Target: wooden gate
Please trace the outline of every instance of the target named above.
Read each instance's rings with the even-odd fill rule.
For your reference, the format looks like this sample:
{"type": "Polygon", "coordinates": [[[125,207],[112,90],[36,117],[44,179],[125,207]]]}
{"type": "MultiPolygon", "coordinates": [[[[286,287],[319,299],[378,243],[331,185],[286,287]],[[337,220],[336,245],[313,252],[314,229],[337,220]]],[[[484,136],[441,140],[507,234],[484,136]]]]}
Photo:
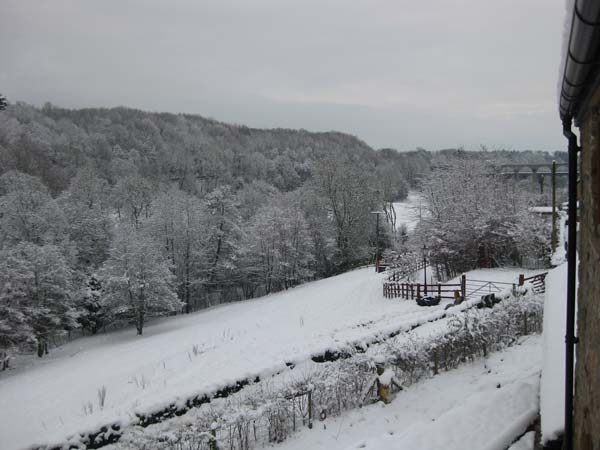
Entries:
{"type": "Polygon", "coordinates": [[[383,286],[383,293],[384,297],[389,298],[418,299],[428,295],[437,296],[443,298],[454,299],[454,291],[460,291],[462,298],[465,298],[466,292],[466,276],[462,275],[460,284],[447,284],[443,283],[431,284],[412,283],[406,282],[390,281],[386,281],[383,286]]]}

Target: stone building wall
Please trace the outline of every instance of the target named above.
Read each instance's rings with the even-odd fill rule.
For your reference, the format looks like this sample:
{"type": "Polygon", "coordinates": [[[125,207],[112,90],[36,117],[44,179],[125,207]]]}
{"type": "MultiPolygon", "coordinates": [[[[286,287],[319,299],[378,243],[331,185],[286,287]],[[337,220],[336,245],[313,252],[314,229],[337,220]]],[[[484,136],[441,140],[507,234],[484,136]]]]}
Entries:
{"type": "Polygon", "coordinates": [[[589,110],[581,127],[581,179],[579,189],[580,215],[579,234],[579,288],[577,322],[577,334],[580,342],[576,345],[576,354],[574,414],[574,448],[580,450],[600,450],[600,444],[600,88],[595,94],[589,110]]]}

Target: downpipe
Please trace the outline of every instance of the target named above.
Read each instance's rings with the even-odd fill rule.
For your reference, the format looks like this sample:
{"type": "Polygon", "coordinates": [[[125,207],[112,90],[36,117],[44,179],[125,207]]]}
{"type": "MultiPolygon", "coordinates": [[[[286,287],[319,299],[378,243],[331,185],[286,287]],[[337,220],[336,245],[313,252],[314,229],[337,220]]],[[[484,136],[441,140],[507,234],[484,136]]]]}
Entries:
{"type": "Polygon", "coordinates": [[[576,279],[577,237],[577,156],[580,149],[577,143],[577,138],[572,129],[572,117],[564,117],[563,122],[563,134],[568,140],[568,236],[567,259],[567,290],[565,350],[565,398],[564,427],[563,450],[573,450],[573,406],[574,384],[574,352],[577,341],[575,334],[576,279]]]}

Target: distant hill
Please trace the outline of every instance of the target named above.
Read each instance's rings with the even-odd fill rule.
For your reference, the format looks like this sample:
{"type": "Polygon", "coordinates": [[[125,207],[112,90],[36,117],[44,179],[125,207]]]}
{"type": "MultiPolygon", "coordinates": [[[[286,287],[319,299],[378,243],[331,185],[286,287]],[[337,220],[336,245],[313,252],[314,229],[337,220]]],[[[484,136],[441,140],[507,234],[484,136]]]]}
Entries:
{"type": "Polygon", "coordinates": [[[376,151],[354,136],[337,132],[309,132],[305,130],[277,129],[255,129],[241,125],[227,124],[195,115],[146,112],[122,107],[109,109],[97,108],[71,110],[48,105],[38,108],[21,102],[9,107],[0,117],[0,172],[14,169],[40,177],[53,193],[57,193],[65,189],[79,167],[92,165],[101,176],[111,183],[116,182],[125,166],[133,165],[143,177],[157,182],[177,179],[181,185],[196,184],[199,192],[207,192],[222,184],[237,185],[257,180],[265,181],[282,191],[292,191],[311,178],[315,165],[325,158],[333,158],[353,163],[370,172],[392,168],[405,179],[413,180],[410,174],[426,170],[429,164],[430,154],[424,151],[401,153],[390,150],[376,151]]]}

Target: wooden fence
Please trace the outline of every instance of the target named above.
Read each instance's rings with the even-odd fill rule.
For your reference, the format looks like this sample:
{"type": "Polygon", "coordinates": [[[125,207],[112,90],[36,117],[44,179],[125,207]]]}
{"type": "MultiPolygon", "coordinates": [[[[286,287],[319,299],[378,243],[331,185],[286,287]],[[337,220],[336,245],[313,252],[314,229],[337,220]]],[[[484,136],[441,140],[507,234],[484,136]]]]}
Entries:
{"type": "Polygon", "coordinates": [[[446,284],[440,283],[432,284],[410,283],[406,282],[388,281],[383,284],[383,293],[384,297],[389,298],[417,299],[427,295],[438,296],[444,298],[454,299],[454,291],[460,291],[462,298],[465,298],[466,292],[466,276],[462,275],[460,284],[446,284]]]}
{"type": "Polygon", "coordinates": [[[388,281],[397,282],[418,271],[424,269],[425,265],[423,261],[421,261],[413,265],[402,268],[394,269],[392,273],[387,278],[388,281]]]}
{"type": "Polygon", "coordinates": [[[473,297],[485,295],[493,293],[499,293],[508,288],[514,289],[516,287],[516,283],[501,282],[495,281],[478,280],[472,279],[467,279],[466,282],[468,287],[466,290],[466,298],[473,298],[473,297]]]}
{"type": "Polygon", "coordinates": [[[545,279],[548,273],[547,271],[543,273],[539,274],[525,278],[523,274],[519,275],[519,286],[525,285],[525,282],[530,282],[533,286],[533,291],[536,293],[545,293],[545,279]]]}
{"type": "MultiPolygon", "coordinates": [[[[471,298],[477,296],[501,292],[506,289],[512,287],[516,287],[515,283],[467,279],[465,275],[462,275],[459,284],[447,284],[443,283],[431,284],[427,284],[404,282],[397,281],[396,278],[391,277],[383,284],[383,294],[385,298],[417,299],[426,296],[438,296],[443,299],[454,299],[454,292],[458,290],[463,299],[471,298]]],[[[520,287],[529,281],[533,286],[533,291],[538,294],[545,293],[545,280],[547,272],[525,278],[524,274],[519,275],[518,283],[520,287]]]]}

